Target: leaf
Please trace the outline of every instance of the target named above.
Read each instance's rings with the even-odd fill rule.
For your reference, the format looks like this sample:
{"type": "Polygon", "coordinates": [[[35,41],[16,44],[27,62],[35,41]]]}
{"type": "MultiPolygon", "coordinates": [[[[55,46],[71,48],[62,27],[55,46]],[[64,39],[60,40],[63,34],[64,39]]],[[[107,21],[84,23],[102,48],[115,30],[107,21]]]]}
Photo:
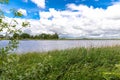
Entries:
{"type": "Polygon", "coordinates": [[[13,21],[17,24],[19,23],[14,19],[13,21]]]}
{"type": "Polygon", "coordinates": [[[22,12],[17,10],[13,8],[14,9],[10,9],[10,10],[14,15],[14,17],[22,17],[23,16],[22,12]]]}
{"type": "Polygon", "coordinates": [[[12,25],[12,27],[16,27],[16,25],[12,25]]]}
{"type": "Polygon", "coordinates": [[[22,17],[24,15],[20,12],[22,11],[17,11],[16,13],[15,11],[15,16],[20,17],[22,17]]]}
{"type": "Polygon", "coordinates": [[[30,25],[30,23],[28,22],[22,22],[22,26],[25,27],[30,25]]]}
{"type": "Polygon", "coordinates": [[[0,19],[0,23],[2,23],[2,19],[0,19]]]}

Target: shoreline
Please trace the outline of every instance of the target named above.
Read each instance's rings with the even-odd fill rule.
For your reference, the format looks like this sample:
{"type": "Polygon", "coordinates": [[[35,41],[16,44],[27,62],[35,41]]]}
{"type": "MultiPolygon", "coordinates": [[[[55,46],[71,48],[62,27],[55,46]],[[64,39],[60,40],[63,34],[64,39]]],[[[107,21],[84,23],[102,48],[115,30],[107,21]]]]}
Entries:
{"type": "MultiPolygon", "coordinates": [[[[49,40],[54,41],[57,40],[55,41],[60,40],[58,41],[63,40],[120,40],[120,39],[20,39],[17,41],[23,41],[36,40],[46,41],[49,40]]],[[[0,41],[3,40],[11,40],[9,39],[0,39],[0,41]]]]}

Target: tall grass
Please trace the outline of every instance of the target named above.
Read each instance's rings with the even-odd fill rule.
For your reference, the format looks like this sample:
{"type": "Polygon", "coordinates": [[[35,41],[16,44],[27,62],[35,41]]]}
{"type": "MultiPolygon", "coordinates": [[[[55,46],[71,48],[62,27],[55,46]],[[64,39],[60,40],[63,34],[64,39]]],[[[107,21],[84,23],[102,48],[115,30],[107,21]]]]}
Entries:
{"type": "MultiPolygon", "coordinates": [[[[4,70],[5,71],[1,71],[0,74],[1,75],[0,80],[119,80],[120,78],[120,72],[114,72],[119,70],[116,68],[116,64],[117,66],[120,62],[120,46],[115,46],[117,47],[111,47],[93,48],[77,48],[65,50],[57,51],[52,51],[44,53],[31,53],[16,55],[15,54],[9,55],[8,60],[7,58],[7,63],[4,63],[6,66],[4,70]]],[[[1,68],[1,64],[0,66],[1,68]]]]}

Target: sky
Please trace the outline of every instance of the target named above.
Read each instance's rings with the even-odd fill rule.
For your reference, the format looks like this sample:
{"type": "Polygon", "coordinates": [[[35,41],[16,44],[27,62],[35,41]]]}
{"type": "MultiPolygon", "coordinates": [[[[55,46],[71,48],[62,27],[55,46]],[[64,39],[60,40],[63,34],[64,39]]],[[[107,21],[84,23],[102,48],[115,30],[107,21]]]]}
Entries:
{"type": "Polygon", "coordinates": [[[8,20],[12,18],[13,16],[13,15],[10,11],[10,9],[15,9],[21,12],[24,16],[21,18],[14,18],[19,22],[26,21],[30,22],[31,26],[23,29],[23,32],[30,33],[28,34],[34,35],[38,34],[45,33],[49,34],[58,33],[60,37],[69,38],[120,38],[120,0],[10,0],[9,4],[0,4],[0,8],[3,10],[5,15],[8,20]]]}

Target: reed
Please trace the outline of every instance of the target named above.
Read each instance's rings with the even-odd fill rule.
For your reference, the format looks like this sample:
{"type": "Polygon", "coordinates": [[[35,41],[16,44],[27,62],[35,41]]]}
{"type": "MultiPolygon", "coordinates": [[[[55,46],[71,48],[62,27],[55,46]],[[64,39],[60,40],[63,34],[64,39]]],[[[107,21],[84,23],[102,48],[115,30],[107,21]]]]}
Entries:
{"type": "MultiPolygon", "coordinates": [[[[4,63],[5,67],[3,72],[2,70],[0,73],[0,80],[40,80],[119,80],[120,78],[120,72],[114,73],[113,75],[113,71],[116,71],[119,69],[115,67],[120,63],[120,46],[116,46],[114,47],[110,47],[88,48],[77,48],[64,50],[56,51],[58,50],[42,53],[35,53],[17,54],[12,54],[8,56],[7,63],[4,63]]],[[[1,64],[0,66],[1,68],[1,64]]]]}

